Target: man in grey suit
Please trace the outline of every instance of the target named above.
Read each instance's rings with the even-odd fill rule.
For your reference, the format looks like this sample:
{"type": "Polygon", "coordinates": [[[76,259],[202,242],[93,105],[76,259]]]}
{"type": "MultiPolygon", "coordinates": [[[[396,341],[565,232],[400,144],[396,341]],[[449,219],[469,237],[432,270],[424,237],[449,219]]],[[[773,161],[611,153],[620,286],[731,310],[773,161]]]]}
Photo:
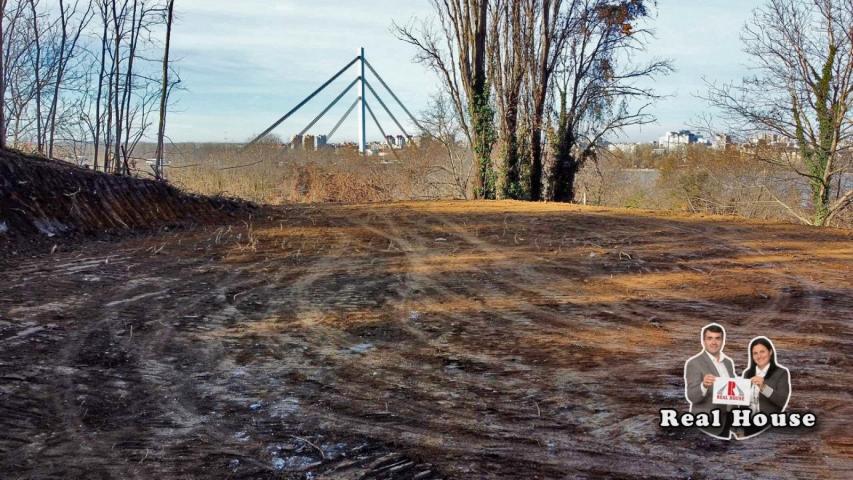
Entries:
{"type": "Polygon", "coordinates": [[[723,425],[716,427],[707,427],[701,429],[711,435],[721,438],[729,438],[729,431],[731,424],[731,407],[726,405],[716,405],[712,403],[714,381],[717,377],[730,378],[735,378],[734,364],[731,359],[722,353],[725,340],[725,331],[721,326],[712,322],[701,330],[701,340],[703,351],[687,360],[684,370],[685,388],[685,396],[691,405],[690,412],[695,413],[710,413],[715,409],[720,409],[720,415],[723,425]]]}

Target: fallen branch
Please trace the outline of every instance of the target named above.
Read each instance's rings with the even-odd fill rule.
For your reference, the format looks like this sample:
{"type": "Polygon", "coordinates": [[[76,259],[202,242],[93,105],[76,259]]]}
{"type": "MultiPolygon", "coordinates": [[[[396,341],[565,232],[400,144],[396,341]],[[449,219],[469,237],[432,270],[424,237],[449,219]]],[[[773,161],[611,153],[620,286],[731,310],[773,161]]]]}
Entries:
{"type": "Polygon", "coordinates": [[[319,447],[315,444],[304,438],[298,436],[292,435],[289,436],[292,438],[301,441],[309,445],[315,449],[320,453],[321,457],[321,458],[325,460],[326,458],[324,451],[319,447]]]}

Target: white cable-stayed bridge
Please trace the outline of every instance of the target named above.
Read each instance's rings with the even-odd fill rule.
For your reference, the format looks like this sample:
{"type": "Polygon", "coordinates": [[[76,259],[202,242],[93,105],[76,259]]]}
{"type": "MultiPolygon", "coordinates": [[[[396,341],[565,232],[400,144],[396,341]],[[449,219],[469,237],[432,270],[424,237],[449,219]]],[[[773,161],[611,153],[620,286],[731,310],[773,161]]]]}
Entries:
{"type": "Polygon", "coordinates": [[[366,73],[366,68],[414,124],[418,128],[422,129],[418,121],[365,57],[363,46],[356,57],[351,60],[335,74],[283,115],[265,130],[250,141],[248,145],[255,144],[279,126],[355,65],[358,70],[358,74],[329,104],[292,138],[301,138],[342,99],[355,87],[356,91],[356,97],[349,107],[325,136],[327,141],[331,139],[355,109],[358,117],[356,138],[359,152],[363,154],[367,152],[366,128],[368,115],[381,134],[383,140],[393,151],[393,147],[388,140],[389,136],[386,130],[379,121],[366,96],[369,90],[371,98],[377,102],[391,119],[407,141],[411,142],[413,137],[406,130],[367,78],[366,73]]]}

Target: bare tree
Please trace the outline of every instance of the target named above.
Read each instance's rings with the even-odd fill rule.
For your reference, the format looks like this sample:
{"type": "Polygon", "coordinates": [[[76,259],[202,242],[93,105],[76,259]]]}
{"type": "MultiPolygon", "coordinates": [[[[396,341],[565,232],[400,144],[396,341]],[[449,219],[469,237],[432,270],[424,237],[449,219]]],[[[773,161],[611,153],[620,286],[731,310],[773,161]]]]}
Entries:
{"type": "Polygon", "coordinates": [[[15,133],[16,143],[20,135],[27,131],[26,139],[35,138],[36,150],[40,153],[46,153],[51,116],[50,107],[54,100],[54,93],[63,45],[60,40],[59,17],[53,18],[51,6],[43,7],[38,0],[20,0],[16,13],[26,24],[26,28],[12,28],[10,34],[18,38],[10,38],[10,45],[16,45],[20,53],[19,61],[11,62],[11,80],[18,84],[14,86],[7,84],[7,89],[12,89],[13,101],[17,103],[13,108],[16,112],[15,119],[15,133]],[[35,132],[29,132],[30,122],[35,124],[35,132]],[[25,2],[26,13],[20,10],[25,2]],[[45,112],[46,102],[49,108],[45,112]]]}
{"type": "Polygon", "coordinates": [[[9,0],[5,1],[3,41],[4,46],[3,55],[4,59],[2,72],[4,92],[3,96],[5,121],[2,127],[7,139],[11,132],[13,146],[18,147],[21,134],[28,122],[26,118],[26,107],[34,98],[33,63],[30,59],[33,50],[33,37],[30,23],[26,17],[29,7],[28,2],[20,1],[10,4],[9,0]]]}
{"type": "Polygon", "coordinates": [[[40,153],[43,152],[42,117],[42,67],[41,31],[39,29],[39,15],[37,11],[37,0],[29,0],[32,17],[32,29],[34,33],[34,53],[35,51],[34,63],[36,115],[36,133],[37,149],[40,153]]]}
{"type": "Polygon", "coordinates": [[[161,88],[160,107],[160,114],[157,141],[157,146],[155,172],[155,177],[160,180],[163,175],[164,142],[166,121],[166,115],[167,101],[169,89],[169,55],[171,31],[173,16],[174,0],[169,0],[167,8],[166,29],[166,36],[163,59],[163,79],[161,88]]]}
{"type": "Polygon", "coordinates": [[[669,72],[672,68],[667,61],[657,60],[641,65],[634,65],[627,59],[633,51],[643,50],[649,31],[637,28],[637,22],[648,15],[647,6],[641,1],[615,3],[596,0],[586,0],[573,3],[565,15],[571,19],[570,34],[564,49],[560,53],[555,85],[558,110],[557,127],[553,144],[554,162],[550,176],[549,196],[551,200],[568,202],[574,200],[576,175],[586,161],[595,158],[597,148],[603,138],[628,126],[649,123],[655,119],[645,111],[657,97],[652,89],[638,86],[638,81],[669,72]]]}
{"type": "Polygon", "coordinates": [[[111,90],[110,97],[112,101],[112,113],[114,117],[114,138],[113,167],[116,173],[123,172],[123,166],[121,160],[122,129],[123,123],[122,119],[123,105],[124,101],[120,94],[122,82],[121,67],[122,62],[121,51],[122,41],[126,33],[124,28],[128,4],[127,0],[123,1],[122,6],[118,9],[117,0],[111,1],[111,8],[113,27],[113,49],[112,53],[113,61],[113,68],[111,72],[111,90]]]}
{"type": "Polygon", "coordinates": [[[4,24],[6,8],[6,0],[0,0],[0,148],[6,148],[6,131],[5,110],[6,112],[5,98],[6,90],[4,60],[5,55],[4,44],[3,24],[4,24]]]}
{"type": "Polygon", "coordinates": [[[140,64],[153,64],[146,56],[141,56],[142,48],[149,46],[151,41],[141,35],[149,31],[161,21],[164,8],[160,2],[140,0],[109,0],[108,7],[111,40],[107,43],[111,46],[106,52],[112,61],[107,80],[108,91],[106,96],[107,110],[105,149],[105,168],[116,173],[129,174],[133,161],[133,150],[151,124],[148,118],[157,99],[153,92],[152,85],[159,83],[157,78],[139,71],[140,64]],[[107,160],[106,154],[112,148],[112,160],[107,160]]]}
{"type": "Polygon", "coordinates": [[[723,112],[734,128],[749,134],[772,133],[796,145],[797,155],[785,155],[770,149],[756,149],[756,156],[759,160],[786,167],[807,181],[811,194],[810,213],[803,213],[800,206],[779,202],[794,216],[804,223],[819,226],[829,225],[835,216],[853,203],[853,188],[843,192],[842,176],[851,171],[851,149],[853,142],[853,57],[853,3],[848,0],[768,0],[766,4],[755,11],[742,36],[746,51],[752,59],[755,74],[736,84],[709,85],[708,101],[723,112]]]}
{"type": "MultiPolygon", "coordinates": [[[[543,156],[543,122],[549,90],[551,86],[551,77],[557,65],[566,41],[571,31],[571,16],[561,13],[564,6],[562,0],[523,0],[524,10],[529,24],[538,26],[529,45],[527,55],[527,92],[530,97],[528,110],[530,131],[530,176],[529,195],[532,200],[542,200],[543,156]]],[[[575,10],[574,6],[581,0],[573,0],[567,5],[570,12],[575,10]]]]}
{"type": "Polygon", "coordinates": [[[71,19],[78,15],[79,0],[75,1],[73,6],[66,9],[64,0],[59,0],[61,31],[60,45],[58,53],[56,72],[53,81],[54,85],[53,96],[48,114],[47,127],[49,131],[48,144],[48,157],[52,157],[53,153],[56,127],[56,121],[61,89],[68,65],[74,56],[76,47],[81,34],[91,18],[92,4],[87,1],[85,10],[81,15],[75,28],[70,29],[71,19]]]}
{"type": "MultiPolygon", "coordinates": [[[[95,169],[102,160],[104,171],[127,174],[133,161],[133,150],[149,131],[161,93],[162,76],[156,73],[162,64],[156,57],[162,55],[162,45],[152,33],[166,18],[168,0],[60,0],[55,3],[36,0],[4,0],[0,55],[2,62],[0,87],[5,88],[0,129],[5,129],[7,139],[18,147],[33,142],[34,148],[51,156],[62,156],[56,150],[80,156],[90,152],[89,145],[94,145],[95,169]],[[95,16],[100,23],[90,30],[89,25],[95,16]]],[[[172,71],[166,85],[171,89],[180,81],[172,71]]]]}
{"type": "Polygon", "coordinates": [[[490,90],[487,80],[486,61],[487,57],[486,42],[488,27],[488,0],[431,0],[437,16],[440,32],[436,31],[431,23],[423,22],[420,27],[393,25],[398,38],[416,47],[417,51],[415,60],[428,66],[438,74],[452,98],[458,117],[475,155],[478,166],[478,172],[475,183],[475,195],[482,198],[494,198],[495,177],[490,153],[494,142],[493,113],[490,102],[490,90]]]}
{"type": "Polygon", "coordinates": [[[454,109],[453,103],[445,92],[441,91],[431,98],[428,108],[421,115],[419,123],[425,131],[426,136],[424,140],[428,145],[422,145],[422,149],[428,154],[432,153],[430,146],[438,146],[443,153],[442,160],[431,166],[431,171],[437,178],[430,179],[432,184],[448,187],[454,192],[454,196],[465,199],[469,199],[469,189],[474,172],[474,164],[472,160],[470,150],[460,144],[461,127],[458,122],[454,109]]]}
{"type": "MultiPolygon", "coordinates": [[[[93,166],[96,171],[98,168],[98,158],[103,122],[101,111],[103,89],[105,77],[106,63],[106,59],[108,47],[108,39],[109,21],[107,0],[96,0],[102,26],[102,31],[100,45],[100,51],[99,74],[97,77],[98,84],[96,98],[94,103],[95,109],[93,135],[93,146],[94,150],[93,159],[93,166]]],[[[104,170],[108,169],[105,155],[104,164],[104,170]]],[[[109,146],[105,146],[105,150],[109,150],[109,146]]]]}
{"type": "Polygon", "coordinates": [[[133,90],[136,86],[134,82],[134,66],[137,55],[137,48],[140,34],[142,30],[142,25],[145,14],[145,5],[144,0],[140,5],[138,1],[134,0],[130,22],[128,54],[127,65],[123,80],[121,109],[122,107],[121,119],[124,123],[121,130],[124,134],[124,138],[121,144],[121,149],[123,173],[128,174],[130,173],[129,161],[130,153],[129,147],[131,130],[131,126],[133,122],[131,115],[131,104],[133,97],[133,90]]]}

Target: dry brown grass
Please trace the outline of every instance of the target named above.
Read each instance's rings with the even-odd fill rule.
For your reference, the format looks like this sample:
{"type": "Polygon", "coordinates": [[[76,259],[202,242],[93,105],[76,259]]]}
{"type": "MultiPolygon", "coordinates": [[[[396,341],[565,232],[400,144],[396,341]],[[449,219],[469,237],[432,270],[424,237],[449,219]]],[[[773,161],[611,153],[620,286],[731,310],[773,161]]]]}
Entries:
{"type": "MultiPolygon", "coordinates": [[[[168,154],[174,162],[168,171],[169,181],[184,189],[202,194],[233,196],[264,204],[327,202],[357,203],[433,199],[470,198],[471,184],[459,180],[471,167],[470,155],[449,156],[440,145],[427,143],[419,148],[409,148],[381,156],[359,156],[353,147],[315,151],[291,150],[275,144],[258,145],[245,149],[240,145],[214,144],[183,144],[168,154]],[[458,158],[455,163],[447,158],[458,158]]],[[[732,215],[751,218],[797,222],[776,199],[805,212],[809,207],[808,189],[802,179],[781,168],[768,165],[737,152],[721,152],[699,148],[660,156],[629,158],[603,154],[597,165],[589,161],[577,177],[575,201],[594,205],[732,215]],[[635,167],[648,167],[640,172],[635,167]]],[[[853,209],[849,209],[833,221],[834,226],[853,226],[853,209]]]]}
{"type": "Polygon", "coordinates": [[[181,188],[202,194],[233,196],[264,204],[278,204],[296,202],[375,202],[399,200],[453,198],[453,192],[445,186],[447,182],[441,178],[442,171],[435,166],[440,160],[421,149],[411,148],[398,151],[396,157],[390,153],[383,156],[360,156],[352,149],[345,148],[314,151],[292,150],[276,145],[259,145],[245,149],[237,145],[198,145],[183,149],[168,171],[169,180],[181,188]]]}
{"type": "MultiPolygon", "coordinates": [[[[783,203],[806,217],[811,217],[811,196],[806,179],[793,173],[790,169],[757,160],[750,151],[720,151],[699,147],[673,152],[663,155],[646,157],[636,154],[602,154],[597,164],[589,162],[578,175],[576,201],[582,201],[585,192],[589,204],[631,208],[668,210],[739,216],[746,218],[778,220],[794,223],[799,222],[787,209],[783,203]]],[[[853,223],[853,208],[834,218],[832,225],[849,228],[853,223]]]]}

